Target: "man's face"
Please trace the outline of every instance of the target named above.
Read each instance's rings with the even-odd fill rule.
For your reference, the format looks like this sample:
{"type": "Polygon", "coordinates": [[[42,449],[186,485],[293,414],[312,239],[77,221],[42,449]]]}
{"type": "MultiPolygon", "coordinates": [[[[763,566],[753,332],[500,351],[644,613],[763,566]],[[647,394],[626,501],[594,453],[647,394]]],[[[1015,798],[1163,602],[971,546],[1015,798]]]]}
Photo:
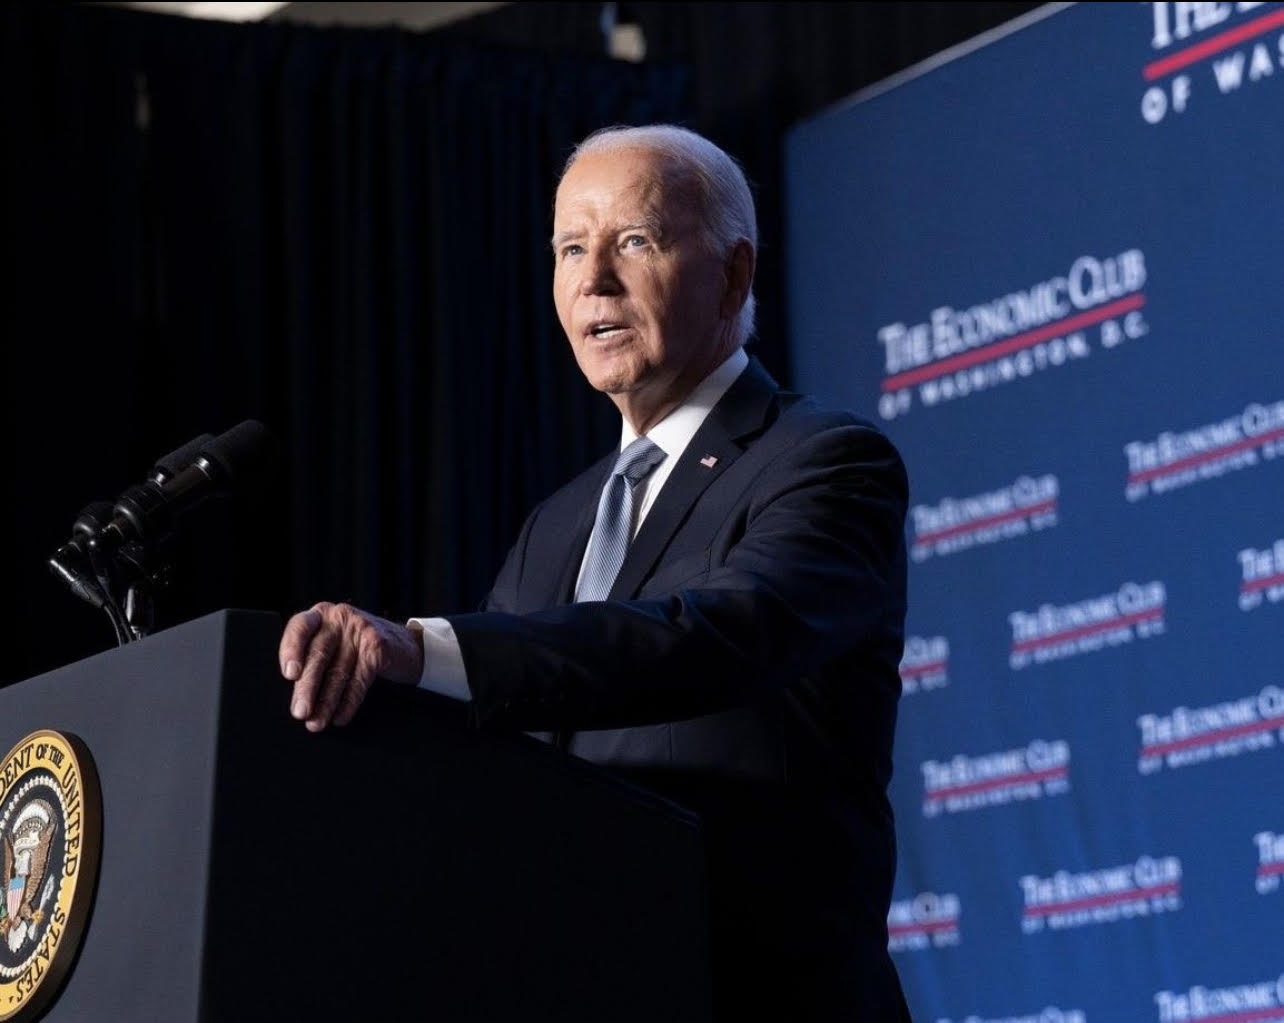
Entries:
{"type": "Polygon", "coordinates": [[[650,150],[631,148],[582,155],[567,171],[557,191],[554,218],[554,297],[559,319],[569,339],[580,368],[593,387],[609,393],[638,430],[647,429],[732,351],[732,323],[739,304],[727,298],[727,276],[722,259],[707,250],[699,217],[687,192],[667,173],[664,159],[650,150]]]}

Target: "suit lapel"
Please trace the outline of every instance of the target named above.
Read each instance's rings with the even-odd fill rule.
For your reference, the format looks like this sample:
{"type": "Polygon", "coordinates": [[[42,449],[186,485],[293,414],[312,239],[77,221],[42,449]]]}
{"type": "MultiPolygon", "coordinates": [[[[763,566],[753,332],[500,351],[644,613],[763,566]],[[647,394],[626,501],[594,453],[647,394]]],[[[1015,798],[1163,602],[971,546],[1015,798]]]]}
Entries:
{"type": "Polygon", "coordinates": [[[778,388],[777,384],[754,358],[712,410],[686,448],[653,505],[631,545],[610,592],[609,599],[620,600],[633,597],[702,493],[744,452],[747,441],[763,429],[778,388]]]}

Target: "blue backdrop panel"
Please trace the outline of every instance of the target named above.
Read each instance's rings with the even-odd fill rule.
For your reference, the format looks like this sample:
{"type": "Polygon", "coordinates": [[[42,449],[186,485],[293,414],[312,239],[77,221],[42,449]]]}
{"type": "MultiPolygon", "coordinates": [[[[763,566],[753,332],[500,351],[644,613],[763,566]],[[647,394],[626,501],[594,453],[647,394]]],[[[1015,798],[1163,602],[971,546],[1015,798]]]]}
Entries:
{"type": "Polygon", "coordinates": [[[1245,1023],[1284,1019],[1284,295],[1284,4],[1128,3],[1049,8],[1012,33],[799,126],[788,140],[792,341],[800,386],[880,422],[904,452],[911,474],[911,601],[894,793],[902,851],[889,935],[916,1019],[1245,1023]]]}

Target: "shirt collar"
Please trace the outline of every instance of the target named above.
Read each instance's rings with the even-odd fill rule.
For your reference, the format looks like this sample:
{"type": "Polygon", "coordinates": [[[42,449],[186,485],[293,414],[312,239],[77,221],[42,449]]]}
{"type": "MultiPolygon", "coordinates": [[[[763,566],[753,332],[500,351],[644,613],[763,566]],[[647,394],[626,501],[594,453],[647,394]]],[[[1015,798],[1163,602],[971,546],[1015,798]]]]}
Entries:
{"type": "MultiPolygon", "coordinates": [[[[647,432],[646,436],[664,451],[668,459],[675,459],[681,455],[712,409],[749,364],[749,359],[743,348],[739,346],[731,355],[705,378],[691,393],[686,400],[647,432]]],[[[620,447],[621,451],[638,436],[627,420],[623,420],[620,447]]]]}

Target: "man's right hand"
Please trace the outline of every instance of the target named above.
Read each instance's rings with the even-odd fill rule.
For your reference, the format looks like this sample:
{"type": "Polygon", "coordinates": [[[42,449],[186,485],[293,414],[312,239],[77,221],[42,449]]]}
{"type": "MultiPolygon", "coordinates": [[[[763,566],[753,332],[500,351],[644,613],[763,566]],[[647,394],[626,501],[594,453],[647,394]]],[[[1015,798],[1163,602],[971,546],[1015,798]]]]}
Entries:
{"type": "Polygon", "coordinates": [[[405,626],[368,613],[348,605],[323,602],[291,617],[284,630],[279,649],[280,670],[285,678],[294,683],[291,704],[291,716],[304,722],[308,731],[321,731],[330,723],[345,725],[352,719],[376,676],[411,685],[417,684],[423,671],[423,648],[420,636],[405,626]]]}

